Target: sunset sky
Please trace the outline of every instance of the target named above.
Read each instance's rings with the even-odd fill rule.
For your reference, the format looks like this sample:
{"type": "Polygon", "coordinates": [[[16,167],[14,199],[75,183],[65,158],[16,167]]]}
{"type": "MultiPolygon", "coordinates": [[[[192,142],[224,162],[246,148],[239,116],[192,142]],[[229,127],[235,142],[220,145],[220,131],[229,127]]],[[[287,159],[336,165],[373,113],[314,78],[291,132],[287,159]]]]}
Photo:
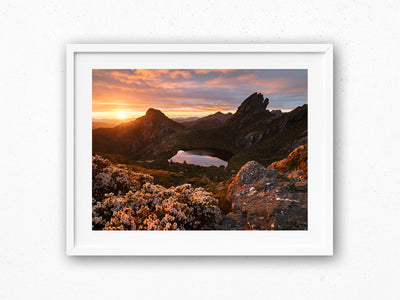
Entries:
{"type": "Polygon", "coordinates": [[[230,70],[192,69],[188,70],[172,69],[128,69],[94,69],[92,73],[93,84],[92,88],[92,119],[123,119],[136,118],[144,115],[148,108],[154,108],[159,109],[170,117],[205,116],[219,111],[224,112],[235,112],[238,106],[251,94],[255,92],[260,92],[270,99],[269,109],[279,109],[287,111],[307,103],[307,70],[246,70],[242,69],[230,70]]]}

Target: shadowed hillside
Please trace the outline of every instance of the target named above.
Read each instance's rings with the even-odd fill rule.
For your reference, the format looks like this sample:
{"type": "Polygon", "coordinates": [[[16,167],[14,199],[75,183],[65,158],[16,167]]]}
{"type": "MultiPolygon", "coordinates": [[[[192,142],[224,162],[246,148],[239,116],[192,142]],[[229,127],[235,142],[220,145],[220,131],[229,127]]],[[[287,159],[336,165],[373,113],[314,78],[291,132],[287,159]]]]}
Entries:
{"type": "Polygon", "coordinates": [[[249,160],[255,160],[267,165],[275,161],[285,158],[290,151],[307,142],[307,104],[288,113],[273,113],[266,109],[269,102],[268,98],[264,99],[263,95],[259,93],[254,93],[242,102],[235,114],[231,116],[217,113],[184,125],[174,121],[165,116],[160,110],[149,109],[146,115],[131,122],[124,123],[112,128],[102,128],[93,130],[93,152],[117,154],[121,154],[130,159],[141,160],[168,159],[180,150],[184,150],[208,148],[233,153],[229,161],[229,166],[236,170],[249,160]],[[223,123],[219,126],[215,124],[223,123]]]}
{"type": "Polygon", "coordinates": [[[100,128],[93,131],[93,152],[99,152],[130,155],[132,157],[139,158],[147,150],[152,149],[166,138],[179,131],[185,129],[184,125],[174,121],[165,116],[161,111],[151,108],[147,110],[146,115],[130,122],[123,123],[112,128],[100,128]]]}

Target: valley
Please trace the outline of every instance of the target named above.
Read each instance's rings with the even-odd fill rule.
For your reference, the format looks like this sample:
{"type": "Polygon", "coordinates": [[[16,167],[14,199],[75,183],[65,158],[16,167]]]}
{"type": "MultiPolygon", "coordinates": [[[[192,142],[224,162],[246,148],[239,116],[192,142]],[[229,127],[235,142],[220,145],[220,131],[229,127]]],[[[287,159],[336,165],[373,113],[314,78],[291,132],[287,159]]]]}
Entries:
{"type": "Polygon", "coordinates": [[[214,222],[202,225],[202,229],[216,230],[265,229],[269,230],[284,229],[307,230],[307,104],[286,112],[266,110],[270,100],[259,93],[254,93],[244,100],[234,114],[215,113],[203,118],[175,121],[169,118],[160,110],[149,108],[145,115],[132,121],[122,123],[114,127],[93,129],[93,154],[103,158],[130,171],[151,176],[154,184],[167,188],[188,184],[195,188],[203,189],[216,199],[222,216],[214,222]],[[244,175],[251,177],[246,184],[241,183],[244,175]],[[258,173],[265,174],[259,178],[254,174],[258,173]],[[273,176],[269,176],[270,170],[275,172],[273,176]],[[276,215],[277,210],[283,212],[276,215]],[[249,165],[253,171],[249,172],[249,165]]]}

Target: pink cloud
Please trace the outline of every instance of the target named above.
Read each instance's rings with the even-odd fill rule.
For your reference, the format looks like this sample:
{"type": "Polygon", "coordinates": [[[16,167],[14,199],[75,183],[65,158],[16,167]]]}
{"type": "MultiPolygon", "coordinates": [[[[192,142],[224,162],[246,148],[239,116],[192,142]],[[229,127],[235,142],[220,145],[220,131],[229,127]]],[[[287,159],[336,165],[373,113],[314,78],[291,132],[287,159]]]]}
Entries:
{"type": "Polygon", "coordinates": [[[238,70],[230,69],[226,70],[202,69],[191,70],[147,69],[115,70],[93,70],[93,85],[92,89],[93,111],[111,109],[113,102],[118,109],[123,106],[130,110],[143,111],[150,107],[159,108],[166,110],[180,109],[185,107],[189,110],[201,113],[211,110],[234,111],[237,107],[247,96],[256,91],[261,92],[274,101],[276,106],[283,105],[282,107],[293,107],[307,101],[307,70],[238,70]]]}

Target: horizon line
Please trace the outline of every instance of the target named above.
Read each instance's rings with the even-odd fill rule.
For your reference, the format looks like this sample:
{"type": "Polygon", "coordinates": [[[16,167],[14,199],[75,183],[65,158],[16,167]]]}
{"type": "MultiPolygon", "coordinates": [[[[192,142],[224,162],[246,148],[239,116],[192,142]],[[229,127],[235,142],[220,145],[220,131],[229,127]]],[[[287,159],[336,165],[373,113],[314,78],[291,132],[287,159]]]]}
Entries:
{"type": "MultiPolygon", "coordinates": [[[[111,113],[109,112],[92,112],[92,121],[95,120],[115,120],[124,121],[135,120],[146,115],[147,110],[152,109],[158,110],[171,119],[186,118],[201,118],[212,115],[219,112],[226,114],[230,113],[235,114],[237,110],[233,111],[228,111],[220,110],[209,113],[202,115],[188,115],[184,114],[178,115],[171,115],[171,114],[160,109],[150,107],[144,112],[140,114],[137,114],[137,117],[127,117],[123,119],[121,119],[117,117],[94,117],[93,114],[96,113],[103,113],[106,115],[111,113]]],[[[279,110],[283,113],[287,113],[305,105],[309,105],[307,103],[300,106],[298,106],[292,109],[288,109],[276,108],[266,109],[266,111],[270,111],[279,110]]],[[[114,112],[118,114],[120,110],[114,112]]],[[[127,113],[129,112],[125,110],[126,114],[127,113]]]]}

